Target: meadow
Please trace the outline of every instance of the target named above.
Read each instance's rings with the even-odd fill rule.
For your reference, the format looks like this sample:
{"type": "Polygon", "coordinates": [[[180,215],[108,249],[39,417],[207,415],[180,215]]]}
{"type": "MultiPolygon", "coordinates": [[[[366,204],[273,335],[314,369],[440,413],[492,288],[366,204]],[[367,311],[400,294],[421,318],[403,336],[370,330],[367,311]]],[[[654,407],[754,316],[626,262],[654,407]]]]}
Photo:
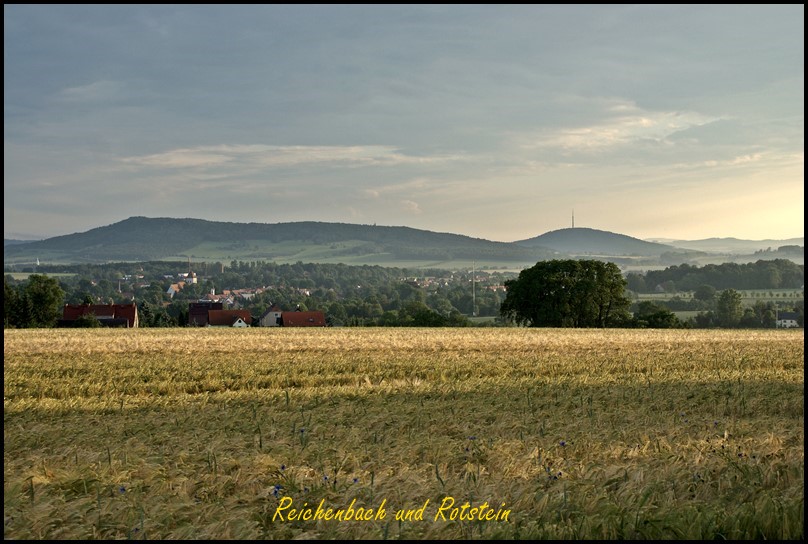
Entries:
{"type": "Polygon", "coordinates": [[[804,331],[480,329],[182,329],[4,330],[4,538],[15,539],[803,539],[804,531],[804,331]]]}

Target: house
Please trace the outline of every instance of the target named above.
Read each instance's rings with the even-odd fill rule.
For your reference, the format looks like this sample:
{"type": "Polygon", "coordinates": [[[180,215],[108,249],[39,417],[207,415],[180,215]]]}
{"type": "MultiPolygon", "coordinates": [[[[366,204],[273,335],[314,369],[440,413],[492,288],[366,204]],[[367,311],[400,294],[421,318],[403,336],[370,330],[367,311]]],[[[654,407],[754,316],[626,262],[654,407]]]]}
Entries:
{"type": "Polygon", "coordinates": [[[264,313],[259,319],[259,326],[264,327],[276,327],[281,325],[281,320],[282,312],[280,308],[276,305],[272,304],[264,313]]]}
{"type": "Polygon", "coordinates": [[[189,303],[189,309],[188,324],[191,326],[208,326],[208,312],[211,310],[222,310],[223,306],[222,302],[215,302],[207,300],[199,300],[201,301],[189,303]]]}
{"type": "Polygon", "coordinates": [[[90,315],[94,315],[102,325],[109,327],[133,328],[138,327],[138,317],[137,306],[134,302],[130,304],[96,304],[72,305],[66,304],[63,309],[63,318],[58,322],[57,326],[62,327],[72,327],[74,321],[83,316],[90,315]]]}
{"type": "Polygon", "coordinates": [[[794,312],[778,311],[776,319],[776,328],[795,328],[799,327],[798,321],[798,313],[794,312]]]}
{"type": "Polygon", "coordinates": [[[286,327],[327,327],[324,314],[322,311],[295,311],[293,312],[282,312],[281,317],[281,326],[286,327]]]}
{"type": "Polygon", "coordinates": [[[167,290],[166,293],[172,298],[177,293],[182,290],[182,289],[185,285],[185,282],[181,281],[180,282],[171,284],[167,290]]]}
{"type": "Polygon", "coordinates": [[[213,292],[207,294],[202,298],[207,301],[222,303],[226,305],[230,305],[234,304],[235,300],[233,296],[229,291],[225,291],[224,293],[220,294],[216,294],[213,292]]]}
{"type": "Polygon", "coordinates": [[[249,327],[252,323],[252,318],[248,310],[208,310],[208,326],[215,327],[249,327]]]}

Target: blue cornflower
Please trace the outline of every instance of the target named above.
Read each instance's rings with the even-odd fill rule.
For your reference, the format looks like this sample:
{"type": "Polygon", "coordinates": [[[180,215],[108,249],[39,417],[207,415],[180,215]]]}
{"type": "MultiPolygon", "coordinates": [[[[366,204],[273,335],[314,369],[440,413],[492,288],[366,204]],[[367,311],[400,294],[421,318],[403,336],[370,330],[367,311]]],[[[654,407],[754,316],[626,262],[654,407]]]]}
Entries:
{"type": "Polygon", "coordinates": [[[119,487],[119,492],[123,494],[124,493],[126,492],[126,489],[123,485],[119,487]]]}
{"type": "Polygon", "coordinates": [[[283,463],[280,467],[280,470],[283,471],[287,468],[286,467],[283,463]]]}
{"type": "Polygon", "coordinates": [[[562,439],[559,443],[560,446],[564,447],[566,446],[566,442],[563,440],[562,439]]]}
{"type": "Polygon", "coordinates": [[[353,478],[353,482],[354,484],[358,483],[359,479],[358,481],[358,478],[353,478]]]}

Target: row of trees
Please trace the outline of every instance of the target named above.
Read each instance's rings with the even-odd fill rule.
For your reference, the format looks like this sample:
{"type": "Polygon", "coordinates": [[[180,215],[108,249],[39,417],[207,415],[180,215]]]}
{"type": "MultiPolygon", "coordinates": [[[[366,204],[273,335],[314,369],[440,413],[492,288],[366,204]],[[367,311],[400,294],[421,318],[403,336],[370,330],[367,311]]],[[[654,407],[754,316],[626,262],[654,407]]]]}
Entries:
{"type": "Polygon", "coordinates": [[[710,286],[717,290],[734,289],[784,289],[788,288],[799,289],[804,283],[804,265],[799,265],[788,259],[774,259],[742,264],[737,263],[709,264],[702,267],[686,264],[671,266],[662,270],[654,270],[643,273],[631,272],[626,275],[628,289],[638,293],[652,293],[662,286],[667,292],[684,291],[694,291],[704,285],[710,286]]]}
{"type": "Polygon", "coordinates": [[[53,327],[62,315],[63,302],[65,293],[56,279],[41,275],[31,275],[26,283],[15,286],[10,284],[7,277],[4,277],[4,327],[27,328],[53,327]]]}
{"type": "MultiPolygon", "coordinates": [[[[775,328],[779,309],[772,301],[757,301],[751,306],[744,306],[741,294],[733,289],[728,289],[721,292],[707,310],[701,311],[689,320],[680,320],[673,311],[678,305],[673,301],[644,301],[637,303],[634,314],[635,326],[653,328],[680,328],[684,327],[707,328],[775,328]]],[[[797,321],[802,327],[804,300],[796,303],[792,309],[798,316],[797,321]]]]}
{"type": "MultiPolygon", "coordinates": [[[[618,327],[663,328],[697,327],[702,328],[772,328],[776,326],[777,308],[772,302],[757,301],[752,307],[744,307],[742,295],[735,289],[724,289],[718,294],[710,285],[698,290],[694,299],[708,309],[698,314],[691,320],[683,321],[664,303],[652,301],[639,301],[634,312],[630,312],[631,304],[625,293],[626,282],[615,265],[598,261],[581,261],[558,260],[541,262],[522,272],[517,279],[506,282],[508,294],[501,308],[502,317],[521,325],[533,327],[618,327]]],[[[802,319],[802,307],[798,306],[799,321],[802,319]]]]}
{"type": "Polygon", "coordinates": [[[615,264],[597,260],[554,260],[541,262],[508,279],[502,274],[432,271],[434,281],[418,283],[405,277],[410,271],[380,267],[308,264],[280,265],[273,263],[232,262],[230,267],[216,266],[199,284],[190,283],[172,298],[166,292],[180,263],[159,263],[125,264],[96,267],[97,279],[83,275],[59,281],[46,275],[32,275],[27,281],[14,282],[5,276],[4,327],[46,327],[55,325],[64,303],[138,303],[141,326],[182,326],[188,323],[188,303],[217,288],[243,288],[272,282],[273,286],[247,300],[236,302],[257,318],[273,303],[288,311],[296,308],[325,311],[329,324],[355,326],[467,326],[469,315],[497,316],[501,322],[536,327],[677,327],[681,326],[772,327],[778,310],[772,303],[760,301],[750,308],[744,308],[740,294],[731,288],[720,291],[709,285],[698,286],[692,299],[631,304],[626,280],[615,264]],[[680,322],[672,310],[694,310],[703,312],[690,322],[680,322]],[[475,284],[492,285],[503,282],[508,292],[504,296],[492,289],[475,289],[475,284]]]}

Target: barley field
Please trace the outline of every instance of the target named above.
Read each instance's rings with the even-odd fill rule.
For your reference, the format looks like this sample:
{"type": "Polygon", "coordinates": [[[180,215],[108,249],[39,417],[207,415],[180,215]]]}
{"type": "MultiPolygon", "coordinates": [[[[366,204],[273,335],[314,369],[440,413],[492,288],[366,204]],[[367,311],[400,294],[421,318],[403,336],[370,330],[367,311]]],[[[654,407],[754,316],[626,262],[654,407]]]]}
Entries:
{"type": "Polygon", "coordinates": [[[4,336],[4,535],[5,539],[800,539],[804,538],[804,331],[578,330],[542,329],[342,329],[170,329],[6,330],[4,336]]]}

